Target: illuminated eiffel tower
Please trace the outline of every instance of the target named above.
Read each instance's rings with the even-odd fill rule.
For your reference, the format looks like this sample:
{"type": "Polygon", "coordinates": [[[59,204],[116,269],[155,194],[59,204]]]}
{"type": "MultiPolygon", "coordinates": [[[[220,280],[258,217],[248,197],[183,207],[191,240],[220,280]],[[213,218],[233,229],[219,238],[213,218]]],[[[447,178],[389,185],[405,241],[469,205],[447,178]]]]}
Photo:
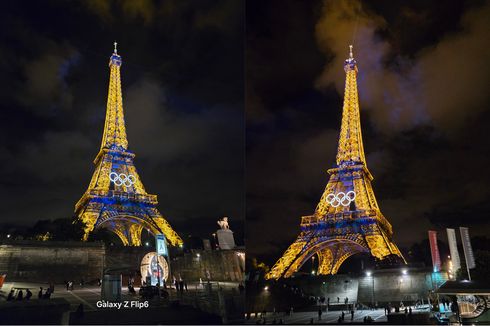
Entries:
{"type": "Polygon", "coordinates": [[[109,88],[104,131],[100,150],[94,161],[95,171],[87,190],[75,206],[75,214],[85,225],[83,240],[86,240],[92,231],[101,228],[105,228],[115,233],[121,240],[124,245],[141,246],[141,233],[143,228],[147,229],[153,234],[164,234],[171,245],[179,245],[183,243],[181,239],[162,216],[156,207],[157,197],[146,192],[133,162],[135,154],[129,151],[125,127],[122,99],[120,69],[122,62],[121,56],[117,54],[117,43],[114,43],[114,52],[109,60],[110,75],[109,88]]]}
{"type": "Polygon", "coordinates": [[[393,228],[380,211],[371,184],[373,177],[367,167],[364,153],[360,122],[357,82],[358,68],[350,47],[350,54],[344,65],[346,77],[342,119],[336,162],[337,166],[329,170],[330,178],[318,205],[313,215],[301,217],[301,232],[294,242],[266,275],[266,279],[278,279],[282,277],[289,277],[295,272],[299,270],[304,263],[314,255],[318,255],[318,275],[336,274],[342,263],[351,256],[357,253],[369,253],[377,259],[382,260],[388,257],[405,262],[404,258],[392,240],[393,228]]]}

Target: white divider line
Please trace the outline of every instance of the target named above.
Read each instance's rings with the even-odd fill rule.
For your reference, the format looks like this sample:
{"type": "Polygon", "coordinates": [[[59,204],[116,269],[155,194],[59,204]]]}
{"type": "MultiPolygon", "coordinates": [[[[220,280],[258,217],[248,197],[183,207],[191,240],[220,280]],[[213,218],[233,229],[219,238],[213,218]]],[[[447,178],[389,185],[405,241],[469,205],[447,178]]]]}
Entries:
{"type": "Polygon", "coordinates": [[[96,307],[95,307],[79,296],[74,293],[72,292],[74,291],[70,291],[68,292],[80,301],[89,307],[93,310],[97,310],[96,307]]]}

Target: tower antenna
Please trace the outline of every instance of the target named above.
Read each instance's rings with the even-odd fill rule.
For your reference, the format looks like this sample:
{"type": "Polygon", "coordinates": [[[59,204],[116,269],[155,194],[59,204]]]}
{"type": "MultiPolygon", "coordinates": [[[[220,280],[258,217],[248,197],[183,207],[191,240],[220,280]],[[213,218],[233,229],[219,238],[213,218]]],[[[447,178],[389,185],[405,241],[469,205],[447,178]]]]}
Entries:
{"type": "Polygon", "coordinates": [[[356,16],[354,29],[353,31],[351,44],[353,45],[355,44],[355,40],[357,32],[359,20],[359,14],[361,10],[361,4],[359,1],[357,10],[354,10],[355,18],[356,16]]]}

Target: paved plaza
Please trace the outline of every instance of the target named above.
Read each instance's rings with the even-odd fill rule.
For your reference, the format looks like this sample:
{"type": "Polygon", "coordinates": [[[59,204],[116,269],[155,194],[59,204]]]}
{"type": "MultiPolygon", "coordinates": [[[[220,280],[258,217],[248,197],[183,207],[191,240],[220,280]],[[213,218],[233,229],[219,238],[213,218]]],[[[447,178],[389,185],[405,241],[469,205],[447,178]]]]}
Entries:
{"type": "MultiPolygon", "coordinates": [[[[99,286],[89,285],[81,286],[74,285],[74,290],[67,292],[65,284],[56,284],[54,293],[51,295],[51,299],[60,298],[66,299],[71,304],[71,311],[75,311],[81,303],[86,311],[93,311],[97,310],[97,301],[101,301],[101,290],[99,286]]],[[[38,300],[39,287],[43,287],[44,291],[48,286],[48,284],[24,282],[5,282],[0,290],[0,302],[5,300],[11,288],[20,288],[24,289],[29,288],[33,295],[31,300],[38,300]]],[[[188,290],[183,292],[185,296],[193,296],[202,293],[205,285],[198,283],[189,283],[187,287],[188,290]]],[[[237,291],[237,283],[233,282],[221,282],[212,284],[213,289],[217,289],[218,284],[225,291],[237,291]]],[[[122,287],[122,301],[132,301],[140,299],[139,295],[129,293],[127,287],[122,287]]],[[[170,299],[178,299],[180,295],[174,288],[168,289],[170,299]]],[[[134,290],[138,293],[139,289],[137,286],[134,290]]],[[[25,289],[23,291],[25,296],[25,289]]],[[[154,301],[152,304],[156,304],[154,301]]]]}
{"type": "MultiPolygon", "coordinates": [[[[309,324],[313,317],[314,324],[328,324],[337,323],[338,319],[342,312],[340,311],[335,311],[323,312],[321,320],[318,320],[318,311],[309,311],[307,312],[294,312],[292,315],[281,313],[275,315],[271,312],[266,313],[266,324],[272,324],[275,318],[277,324],[281,318],[284,324],[309,324]]],[[[354,315],[353,323],[364,323],[364,317],[371,316],[374,322],[387,322],[387,318],[383,309],[379,309],[375,310],[357,310],[354,315]]],[[[349,312],[344,311],[345,316],[343,324],[351,323],[351,316],[349,312]]],[[[253,314],[249,321],[248,319],[246,324],[256,324],[258,319],[253,314]]]]}

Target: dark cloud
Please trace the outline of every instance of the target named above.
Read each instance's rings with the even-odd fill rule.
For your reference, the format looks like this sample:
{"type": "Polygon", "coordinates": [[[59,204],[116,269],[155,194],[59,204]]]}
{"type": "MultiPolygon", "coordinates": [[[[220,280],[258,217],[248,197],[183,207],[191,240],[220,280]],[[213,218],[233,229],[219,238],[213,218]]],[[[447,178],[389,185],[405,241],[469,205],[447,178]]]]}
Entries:
{"type": "Polygon", "coordinates": [[[119,41],[118,49],[123,59],[122,80],[125,115],[130,149],[136,153],[135,163],[148,192],[158,195],[160,210],[179,233],[210,237],[217,227],[216,219],[227,215],[240,243],[243,233],[244,210],[243,205],[244,118],[243,111],[243,11],[241,2],[217,1],[186,2],[182,1],[88,1],[70,2],[48,1],[43,3],[11,1],[2,3],[0,41],[0,81],[4,86],[0,92],[2,116],[0,130],[0,191],[3,222],[32,224],[39,219],[67,217],[72,216],[75,204],[86,189],[94,168],[92,161],[99,150],[103,129],[109,72],[108,63],[114,40],[119,41]]]}
{"type": "Polygon", "coordinates": [[[348,56],[348,45],[354,43],[354,52],[359,68],[358,80],[363,134],[368,166],[375,178],[373,185],[381,210],[394,227],[395,241],[404,247],[427,237],[427,230],[466,225],[470,226],[473,234],[487,234],[490,230],[483,216],[488,216],[489,177],[479,169],[489,164],[490,145],[485,127],[490,120],[488,91],[488,25],[486,19],[490,7],[488,2],[452,2],[441,4],[418,2],[404,4],[396,2],[318,1],[303,3],[291,1],[271,2],[268,6],[252,1],[247,3],[247,187],[247,249],[249,254],[273,263],[298,234],[300,216],[312,214],[328,180],[326,170],[334,165],[340,123],[344,82],[343,60],[348,56]]]}

